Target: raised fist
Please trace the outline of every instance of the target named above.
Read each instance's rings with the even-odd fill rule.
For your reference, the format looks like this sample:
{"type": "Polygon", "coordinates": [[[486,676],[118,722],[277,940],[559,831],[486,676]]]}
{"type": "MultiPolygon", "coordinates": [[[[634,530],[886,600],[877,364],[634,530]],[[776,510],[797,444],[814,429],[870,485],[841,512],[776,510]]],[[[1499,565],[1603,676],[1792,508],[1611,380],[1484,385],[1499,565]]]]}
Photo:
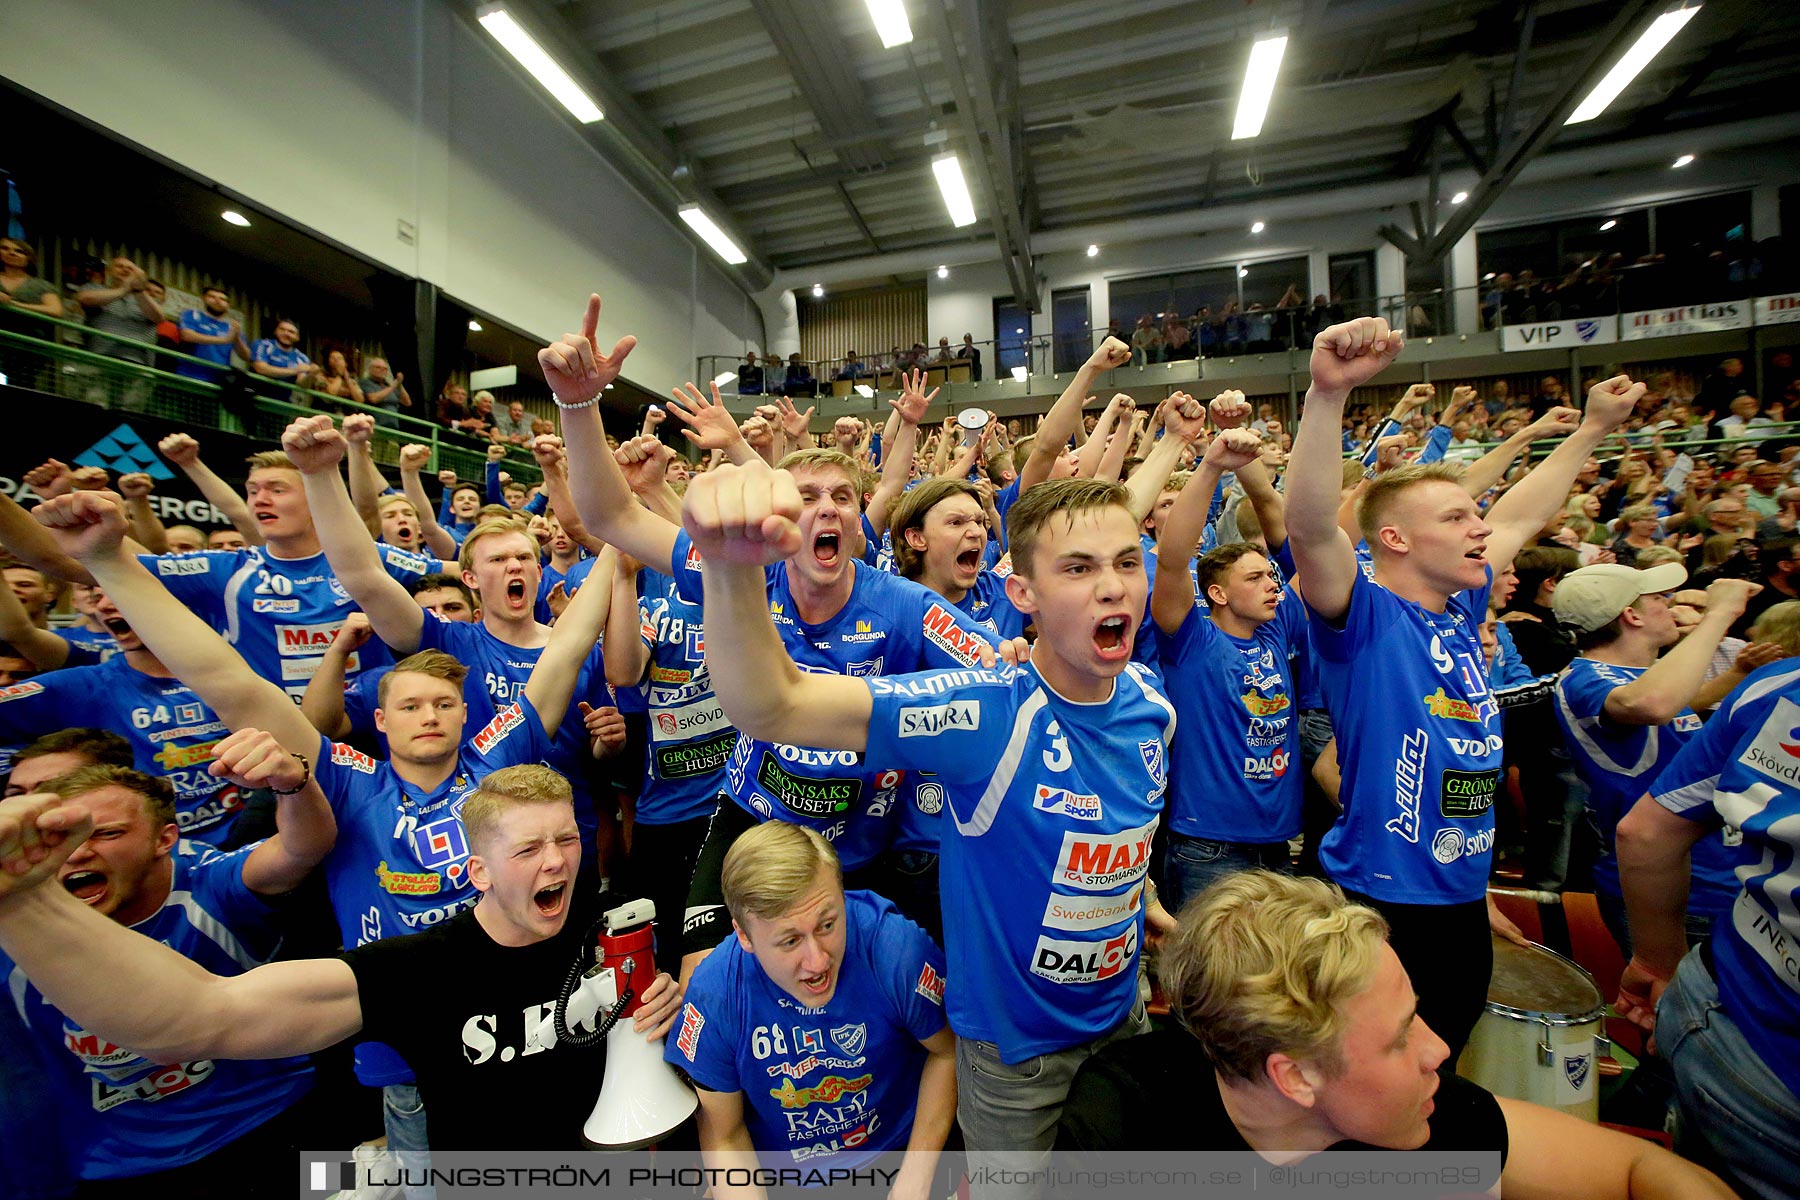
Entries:
{"type": "Polygon", "coordinates": [[[71,476],[71,485],[76,490],[94,491],[107,489],[110,485],[108,473],[103,468],[91,466],[76,467],[71,476]]]}
{"type": "Polygon", "coordinates": [[[27,471],[22,481],[42,499],[49,500],[73,490],[73,473],[66,463],[56,459],[52,459],[27,471]]]}
{"type": "Polygon", "coordinates": [[[789,472],[774,470],[758,460],[741,465],[724,464],[690,481],[683,506],[683,523],[699,555],[719,562],[761,566],[776,562],[799,550],[801,536],[797,522],[801,512],[801,498],[789,472]]]}
{"type": "Polygon", "coordinates": [[[1594,384],[1589,390],[1584,420],[1609,431],[1624,424],[1632,415],[1638,402],[1648,390],[1642,382],[1633,382],[1627,375],[1621,374],[1594,384]]]}
{"type": "Polygon", "coordinates": [[[555,435],[544,434],[536,437],[530,445],[534,459],[540,468],[547,474],[551,471],[560,468],[564,462],[564,449],[562,439],[555,435]]]}
{"type": "Polygon", "coordinates": [[[1323,393],[1342,396],[1373,379],[1399,355],[1403,347],[1403,335],[1390,330],[1385,320],[1377,317],[1363,317],[1328,327],[1316,335],[1309,365],[1312,387],[1323,393]]]}
{"type": "Polygon", "coordinates": [[[217,743],[214,750],[215,760],[207,769],[214,778],[224,778],[244,789],[271,789],[282,793],[297,790],[309,776],[307,767],[283,747],[272,734],[258,729],[246,728],[235,731],[217,743]]]}
{"type": "Polygon", "coordinates": [[[1120,339],[1108,336],[1095,350],[1088,361],[1089,365],[1100,370],[1109,370],[1127,365],[1131,359],[1131,351],[1129,345],[1120,339]]]}
{"type": "Polygon", "coordinates": [[[437,477],[441,485],[446,488],[453,487],[458,483],[458,478],[455,471],[447,468],[439,470],[437,477]]]}
{"type": "Polygon", "coordinates": [[[200,447],[194,438],[184,433],[175,433],[166,436],[159,442],[158,448],[161,455],[175,465],[185,468],[191,467],[199,461],[200,447]]]}
{"type": "Polygon", "coordinates": [[[1247,422],[1251,410],[1242,390],[1228,389],[1221,392],[1211,401],[1210,409],[1214,426],[1221,431],[1241,427],[1247,422]]]}
{"type": "Polygon", "coordinates": [[[83,804],[51,794],[28,794],[0,800],[0,898],[21,894],[33,887],[54,880],[62,864],[86,839],[93,829],[91,811],[83,804]]]}
{"type": "Polygon", "coordinates": [[[486,449],[486,460],[490,463],[497,463],[503,460],[506,452],[505,447],[497,443],[491,443],[486,449]]]}
{"type": "Polygon", "coordinates": [[[120,477],[118,484],[118,489],[122,497],[128,501],[147,498],[154,491],[154,480],[146,473],[131,473],[120,477]]]}
{"type": "Polygon", "coordinates": [[[423,470],[429,461],[430,452],[428,447],[418,444],[409,444],[402,447],[399,456],[399,470],[408,473],[417,473],[423,470]]]}
{"type": "Polygon", "coordinates": [[[342,433],[334,427],[332,417],[320,415],[295,419],[283,434],[281,447],[303,474],[312,474],[335,470],[345,456],[347,444],[342,433]]]}
{"type": "Polygon", "coordinates": [[[80,559],[115,550],[120,546],[128,528],[127,517],[116,494],[98,491],[77,491],[46,501],[33,508],[33,514],[40,524],[47,528],[60,549],[73,557],[80,559]]]}
{"type": "Polygon", "coordinates": [[[351,446],[367,446],[373,435],[375,427],[374,416],[366,413],[353,413],[344,418],[342,432],[345,439],[351,446]]]}
{"type": "Polygon", "coordinates": [[[1222,472],[1240,470],[1257,460],[1261,453],[1262,443],[1260,436],[1252,430],[1239,428],[1221,430],[1210,442],[1205,452],[1204,461],[1215,466],[1222,472]]]}

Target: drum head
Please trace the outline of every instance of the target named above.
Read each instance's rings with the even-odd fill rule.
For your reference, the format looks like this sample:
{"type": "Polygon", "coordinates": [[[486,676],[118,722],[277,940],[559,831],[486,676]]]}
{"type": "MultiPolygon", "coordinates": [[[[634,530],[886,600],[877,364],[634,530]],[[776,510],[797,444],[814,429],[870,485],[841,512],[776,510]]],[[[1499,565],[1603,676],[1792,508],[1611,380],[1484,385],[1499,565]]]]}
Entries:
{"type": "Polygon", "coordinates": [[[1587,1014],[1603,1007],[1604,1001],[1594,979],[1577,964],[1541,946],[1521,947],[1494,934],[1494,966],[1488,990],[1488,1002],[1525,1012],[1567,1015],[1587,1014]]]}

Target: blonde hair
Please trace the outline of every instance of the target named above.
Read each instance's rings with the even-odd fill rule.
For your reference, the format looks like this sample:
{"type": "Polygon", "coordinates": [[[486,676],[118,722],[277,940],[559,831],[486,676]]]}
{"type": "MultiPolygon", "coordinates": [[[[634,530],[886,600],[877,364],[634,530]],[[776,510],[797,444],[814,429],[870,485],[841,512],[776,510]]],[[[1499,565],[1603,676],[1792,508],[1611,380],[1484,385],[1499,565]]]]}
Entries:
{"type": "Polygon", "coordinates": [[[1183,1026],[1198,1040],[1209,1062],[1224,1077],[1254,1082],[1262,1080],[1269,1054],[1282,1053],[1335,1073],[1342,1069],[1343,1004],[1371,985],[1389,925],[1377,910],[1348,902],[1338,888],[1320,880],[1292,877],[1259,870],[1235,873],[1215,883],[1182,910],[1179,927],[1161,954],[1160,975],[1172,1009],[1183,1026]]]}
{"type": "Polygon", "coordinates": [[[1015,572],[1029,578],[1034,568],[1034,556],[1042,529],[1052,516],[1063,513],[1071,523],[1077,513],[1099,508],[1118,507],[1130,513],[1129,494],[1124,485],[1115,481],[1091,479],[1052,480],[1040,483],[1024,494],[1010,508],[1007,517],[1008,544],[1015,572]]]}
{"type": "Polygon", "coordinates": [[[1637,551],[1635,565],[1641,569],[1665,563],[1685,563],[1685,555],[1675,548],[1663,545],[1659,545],[1637,551]]]}
{"type": "Polygon", "coordinates": [[[891,511],[889,521],[893,558],[897,575],[915,580],[924,563],[922,553],[913,547],[904,536],[908,529],[917,528],[922,529],[930,510],[943,501],[957,494],[968,496],[979,504],[981,495],[974,486],[961,480],[946,478],[933,478],[904,494],[891,511]]]}
{"type": "Polygon", "coordinates": [[[501,518],[483,518],[467,535],[459,551],[458,560],[459,569],[466,572],[472,572],[475,560],[474,549],[478,542],[487,537],[511,534],[518,534],[527,537],[535,545],[535,541],[525,523],[515,517],[501,518]]]}
{"type": "Polygon", "coordinates": [[[814,830],[785,821],[767,821],[745,832],[734,842],[722,865],[721,887],[726,907],[741,928],[747,916],[776,921],[816,885],[821,869],[829,868],[832,880],[842,888],[842,867],[830,843],[814,830]]]}
{"type": "Polygon", "coordinates": [[[385,512],[386,509],[403,504],[413,511],[415,518],[418,516],[417,509],[410,499],[403,495],[397,494],[391,494],[380,497],[377,503],[378,513],[385,512]]]}
{"type": "Polygon", "coordinates": [[[813,447],[796,450],[784,456],[776,465],[776,469],[790,471],[806,469],[829,468],[840,470],[845,476],[852,488],[857,490],[859,509],[861,505],[861,495],[864,485],[864,473],[853,458],[839,450],[827,447],[813,447]]]}
{"type": "Polygon", "coordinates": [[[395,677],[403,673],[421,674],[461,687],[468,674],[468,667],[446,652],[438,650],[422,650],[399,661],[377,684],[377,706],[385,708],[395,677]]]}
{"type": "Polygon", "coordinates": [[[1751,641],[1774,643],[1782,648],[1785,657],[1800,655],[1800,600],[1792,600],[1778,603],[1765,610],[1757,619],[1749,631],[1751,641]]]}
{"type": "Polygon", "coordinates": [[[267,450],[250,455],[245,460],[249,471],[253,472],[258,470],[273,469],[289,470],[298,472],[298,469],[287,454],[280,450],[267,450]]]}
{"type": "Polygon", "coordinates": [[[1177,470],[1172,472],[1159,490],[1159,492],[1175,491],[1179,492],[1185,489],[1194,474],[1191,470],[1177,470]]]}
{"type": "Polygon", "coordinates": [[[168,780],[127,767],[110,764],[89,764],[42,784],[42,790],[51,792],[65,799],[74,799],[110,786],[116,786],[138,794],[144,802],[144,810],[154,828],[176,823],[175,791],[168,780]]]}
{"type": "Polygon", "coordinates": [[[465,801],[461,816],[467,840],[472,847],[490,841],[506,811],[521,804],[549,804],[558,803],[572,807],[572,789],[566,778],[543,764],[526,764],[499,769],[485,776],[465,801]]]}
{"type": "Polygon", "coordinates": [[[1379,545],[1378,534],[1403,493],[1422,483],[1447,482],[1460,486],[1463,473],[1462,464],[1441,461],[1429,463],[1414,463],[1392,469],[1370,481],[1356,501],[1355,512],[1358,525],[1372,551],[1379,545]]]}
{"type": "Polygon", "coordinates": [[[1619,523],[1623,525],[1635,520],[1656,518],[1658,515],[1656,510],[1652,505],[1639,503],[1625,506],[1619,511],[1617,519],[1619,523]]]}

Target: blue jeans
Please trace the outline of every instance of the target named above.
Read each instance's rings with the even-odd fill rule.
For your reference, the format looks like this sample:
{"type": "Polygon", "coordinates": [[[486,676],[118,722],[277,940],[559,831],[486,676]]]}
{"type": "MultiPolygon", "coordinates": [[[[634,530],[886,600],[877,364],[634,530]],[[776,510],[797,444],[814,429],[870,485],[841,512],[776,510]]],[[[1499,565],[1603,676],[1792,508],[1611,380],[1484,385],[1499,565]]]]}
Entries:
{"type": "MultiPolygon", "coordinates": [[[[400,1164],[410,1170],[423,1170],[429,1167],[429,1144],[425,1109],[415,1083],[403,1083],[383,1086],[383,1116],[388,1148],[400,1164]]],[[[408,1185],[404,1189],[409,1200],[435,1200],[435,1188],[431,1186],[415,1187],[408,1185]]]]}
{"type": "Polygon", "coordinates": [[[1216,880],[1232,873],[1260,868],[1283,873],[1292,871],[1286,841],[1266,844],[1218,841],[1171,833],[1168,838],[1161,902],[1170,913],[1178,913],[1185,904],[1216,880]]]}
{"type": "Polygon", "coordinates": [[[1658,1047],[1675,1072],[1676,1149],[1720,1174],[1740,1195],[1768,1200],[1793,1200],[1796,1163],[1800,1163],[1800,1102],[1751,1047],[1730,1015],[1722,1010],[1716,984],[1696,948],[1685,957],[1658,1007],[1656,1030],[1658,1047]]]}

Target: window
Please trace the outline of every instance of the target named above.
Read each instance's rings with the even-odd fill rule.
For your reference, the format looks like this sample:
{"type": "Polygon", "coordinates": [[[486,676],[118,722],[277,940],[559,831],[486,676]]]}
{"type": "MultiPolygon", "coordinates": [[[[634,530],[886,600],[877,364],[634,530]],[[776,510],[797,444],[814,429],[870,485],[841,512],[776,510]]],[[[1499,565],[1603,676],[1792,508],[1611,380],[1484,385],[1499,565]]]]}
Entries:
{"type": "Polygon", "coordinates": [[[1031,334],[1031,313],[1011,298],[996,298],[993,302],[996,359],[995,378],[999,380],[1010,378],[1010,372],[1015,368],[1029,366],[1029,346],[1031,334]]]}
{"type": "Polygon", "coordinates": [[[1054,362],[1053,370],[1058,373],[1075,371],[1090,356],[1093,347],[1090,313],[1090,288],[1084,285],[1078,288],[1060,289],[1053,292],[1052,303],[1054,362]]]}
{"type": "Polygon", "coordinates": [[[1372,250],[1352,253],[1331,255],[1328,260],[1328,302],[1343,306],[1344,315],[1335,319],[1343,319],[1376,315],[1375,254],[1372,250]]]}

